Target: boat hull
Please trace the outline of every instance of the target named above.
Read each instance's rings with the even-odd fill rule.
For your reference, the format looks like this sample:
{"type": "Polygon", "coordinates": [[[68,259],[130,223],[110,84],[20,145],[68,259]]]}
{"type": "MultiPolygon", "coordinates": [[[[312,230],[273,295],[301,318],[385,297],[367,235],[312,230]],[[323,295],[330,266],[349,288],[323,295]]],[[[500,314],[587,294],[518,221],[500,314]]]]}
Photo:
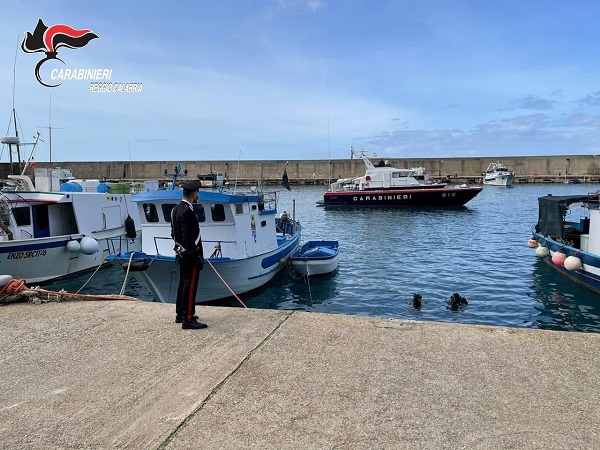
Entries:
{"type": "Polygon", "coordinates": [[[587,288],[595,292],[600,293],[600,257],[595,254],[589,253],[546,237],[540,233],[533,232],[533,237],[538,243],[546,247],[551,251],[550,255],[544,258],[544,262],[561,274],[578,284],[587,288]],[[568,270],[562,265],[555,264],[551,257],[553,253],[559,251],[568,256],[576,256],[581,259],[582,263],[581,269],[573,271],[568,270]]]}
{"type": "Polygon", "coordinates": [[[337,241],[309,241],[293,253],[290,259],[293,268],[296,273],[305,276],[321,275],[333,272],[338,268],[339,262],[339,246],[337,241]]]}
{"type": "Polygon", "coordinates": [[[466,187],[464,188],[430,188],[408,189],[378,190],[326,192],[323,201],[317,204],[323,206],[360,207],[442,207],[463,206],[481,192],[482,187],[466,187]]]}
{"type": "MultiPolygon", "coordinates": [[[[28,283],[40,283],[66,277],[98,267],[109,253],[107,239],[96,239],[98,243],[98,251],[90,255],[86,255],[80,251],[74,253],[68,251],[67,244],[71,241],[81,241],[83,234],[59,236],[16,241],[0,241],[0,272],[11,275],[14,279],[23,279],[28,283]]],[[[131,249],[141,248],[140,239],[136,246],[134,240],[129,239],[131,249]]],[[[121,238],[127,239],[124,233],[121,238]]]]}
{"type": "MultiPolygon", "coordinates": [[[[251,291],[262,286],[268,282],[282,269],[292,253],[298,246],[301,233],[297,232],[293,237],[287,240],[280,246],[260,255],[240,259],[216,258],[208,258],[205,262],[203,270],[200,272],[196,303],[202,303],[229,297],[233,295],[229,288],[237,295],[251,291]]],[[[173,257],[159,255],[155,257],[142,253],[134,254],[133,260],[138,262],[142,260],[148,263],[146,270],[130,272],[132,276],[149,288],[156,300],[167,303],[175,303],[176,299],[179,280],[179,266],[173,257]]],[[[129,262],[130,254],[126,253],[121,255],[111,255],[109,259],[112,263],[122,267],[129,262]]]]}
{"type": "Polygon", "coordinates": [[[514,178],[514,175],[500,175],[498,176],[490,177],[486,177],[483,182],[484,185],[495,186],[506,186],[504,187],[512,186],[514,178]]]}

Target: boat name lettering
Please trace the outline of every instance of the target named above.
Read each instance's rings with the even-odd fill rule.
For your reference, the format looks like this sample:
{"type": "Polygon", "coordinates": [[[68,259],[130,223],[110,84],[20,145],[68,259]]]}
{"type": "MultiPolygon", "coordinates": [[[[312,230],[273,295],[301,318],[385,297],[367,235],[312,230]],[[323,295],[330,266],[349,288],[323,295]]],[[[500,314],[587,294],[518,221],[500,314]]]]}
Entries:
{"type": "Polygon", "coordinates": [[[396,194],[394,195],[375,195],[371,196],[367,195],[363,196],[357,196],[353,197],[353,201],[374,201],[397,200],[407,200],[412,198],[410,194],[396,194]]]}
{"type": "Polygon", "coordinates": [[[44,256],[48,253],[46,249],[40,249],[42,250],[37,250],[21,252],[12,252],[8,254],[7,259],[18,259],[31,258],[40,256],[44,256]]]}

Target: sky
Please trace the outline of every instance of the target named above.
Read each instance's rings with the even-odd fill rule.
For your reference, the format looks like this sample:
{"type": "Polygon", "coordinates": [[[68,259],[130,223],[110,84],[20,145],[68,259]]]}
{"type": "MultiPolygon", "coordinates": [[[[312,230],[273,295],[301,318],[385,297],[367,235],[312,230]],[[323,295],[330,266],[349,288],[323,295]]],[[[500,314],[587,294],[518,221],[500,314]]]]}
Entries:
{"type": "MultiPolygon", "coordinates": [[[[4,5],[0,19],[0,134],[14,136],[13,105],[22,141],[31,142],[38,131],[42,140],[34,152],[37,161],[182,161],[350,159],[350,148],[388,158],[489,157],[600,154],[600,2],[588,0],[513,1],[465,0],[181,0],[177,2],[117,1],[23,1],[4,5]],[[34,69],[46,54],[25,52],[20,48],[26,32],[33,32],[39,19],[48,27],[61,24],[79,30],[90,30],[98,36],[81,48],[58,48],[58,56],[63,62],[48,60],[40,71],[43,80],[50,84],[51,69],[111,69],[110,87],[124,83],[142,83],[142,92],[90,92],[91,80],[65,80],[59,87],[48,88],[37,81],[34,69]]],[[[8,148],[4,146],[0,162],[8,162],[8,148]]]]}

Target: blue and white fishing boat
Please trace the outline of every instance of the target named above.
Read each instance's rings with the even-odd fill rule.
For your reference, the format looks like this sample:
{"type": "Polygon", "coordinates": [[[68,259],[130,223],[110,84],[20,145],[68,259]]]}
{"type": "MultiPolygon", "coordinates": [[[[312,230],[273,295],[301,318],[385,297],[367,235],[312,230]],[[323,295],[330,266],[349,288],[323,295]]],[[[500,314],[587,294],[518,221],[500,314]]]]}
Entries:
{"type": "Polygon", "coordinates": [[[539,205],[539,216],[537,225],[532,232],[533,236],[529,243],[530,247],[535,248],[538,256],[542,258],[548,265],[575,282],[596,292],[600,293],[600,206],[599,195],[597,193],[586,195],[560,196],[549,195],[538,199],[539,205]]]}
{"type": "MultiPolygon", "coordinates": [[[[285,266],[291,254],[298,247],[301,235],[301,225],[286,213],[277,217],[277,193],[229,193],[200,190],[198,203],[193,205],[199,223],[205,261],[204,268],[200,273],[196,304],[244,293],[265,285],[285,266]]],[[[130,252],[123,240],[113,240],[112,252],[107,259],[129,271],[137,279],[146,285],[156,299],[162,302],[172,303],[176,301],[179,278],[179,267],[175,260],[174,242],[171,236],[171,211],[182,199],[182,190],[172,189],[135,194],[133,198],[141,215],[142,229],[142,252],[130,252]]]]}
{"type": "Polygon", "coordinates": [[[338,268],[339,262],[339,245],[338,241],[313,240],[305,243],[291,255],[290,261],[296,273],[308,276],[326,274],[334,271],[338,268]]]}

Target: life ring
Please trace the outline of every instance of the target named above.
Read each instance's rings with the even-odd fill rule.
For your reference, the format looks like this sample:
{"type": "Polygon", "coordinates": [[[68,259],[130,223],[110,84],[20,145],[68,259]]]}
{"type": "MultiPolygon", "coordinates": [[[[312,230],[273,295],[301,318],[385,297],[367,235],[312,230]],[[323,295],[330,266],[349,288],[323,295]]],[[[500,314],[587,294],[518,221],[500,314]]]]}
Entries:
{"type": "Polygon", "coordinates": [[[368,174],[365,178],[367,182],[371,181],[371,178],[368,174]]]}

